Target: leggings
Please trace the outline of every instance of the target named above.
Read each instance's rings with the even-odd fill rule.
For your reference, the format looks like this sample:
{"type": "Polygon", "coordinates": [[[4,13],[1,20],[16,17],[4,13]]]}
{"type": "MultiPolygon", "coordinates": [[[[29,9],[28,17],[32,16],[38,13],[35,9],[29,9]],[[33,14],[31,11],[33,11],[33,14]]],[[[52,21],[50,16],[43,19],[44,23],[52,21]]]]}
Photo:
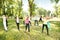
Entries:
{"type": "Polygon", "coordinates": [[[47,36],[49,33],[47,24],[43,24],[42,29],[42,33],[44,29],[45,26],[47,31],[47,36]]]}
{"type": "Polygon", "coordinates": [[[18,31],[19,29],[19,23],[15,23],[17,24],[18,31]]]}
{"type": "Polygon", "coordinates": [[[30,25],[28,24],[26,24],[25,28],[26,26],[26,31],[28,28],[28,32],[30,32],[30,25]]]}

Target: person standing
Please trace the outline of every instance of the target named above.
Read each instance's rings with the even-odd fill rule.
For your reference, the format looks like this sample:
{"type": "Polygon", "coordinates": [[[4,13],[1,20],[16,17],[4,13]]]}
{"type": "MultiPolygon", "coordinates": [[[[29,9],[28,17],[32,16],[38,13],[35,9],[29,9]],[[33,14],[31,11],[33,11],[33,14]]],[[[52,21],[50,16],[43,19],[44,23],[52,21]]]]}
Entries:
{"type": "Polygon", "coordinates": [[[36,17],[35,15],[34,24],[35,26],[39,26],[38,20],[39,20],[37,15],[36,17]]]}
{"type": "Polygon", "coordinates": [[[7,30],[7,20],[6,15],[3,15],[3,25],[6,32],[7,30]]]}
{"type": "Polygon", "coordinates": [[[49,29],[47,23],[48,22],[47,18],[44,18],[42,28],[42,34],[45,26],[46,27],[47,33],[48,36],[49,34],[49,29]]]}
{"type": "Polygon", "coordinates": [[[30,32],[30,21],[28,15],[25,20],[25,26],[26,24],[25,28],[26,32],[28,28],[28,32],[30,32]]]}
{"type": "Polygon", "coordinates": [[[16,21],[16,22],[18,30],[20,30],[19,25],[19,18],[17,14],[16,21]]]}
{"type": "Polygon", "coordinates": [[[39,23],[41,21],[42,23],[42,16],[40,16],[39,23]]]}

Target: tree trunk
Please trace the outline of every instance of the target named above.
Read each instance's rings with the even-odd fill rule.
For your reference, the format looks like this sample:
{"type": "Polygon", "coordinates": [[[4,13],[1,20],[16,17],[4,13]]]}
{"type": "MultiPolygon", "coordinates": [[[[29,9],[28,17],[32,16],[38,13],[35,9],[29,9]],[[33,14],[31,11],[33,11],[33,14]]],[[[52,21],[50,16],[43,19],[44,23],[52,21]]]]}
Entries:
{"type": "Polygon", "coordinates": [[[28,0],[30,12],[30,18],[32,15],[32,5],[34,1],[35,0],[32,0],[32,2],[29,0],[28,0]]]}

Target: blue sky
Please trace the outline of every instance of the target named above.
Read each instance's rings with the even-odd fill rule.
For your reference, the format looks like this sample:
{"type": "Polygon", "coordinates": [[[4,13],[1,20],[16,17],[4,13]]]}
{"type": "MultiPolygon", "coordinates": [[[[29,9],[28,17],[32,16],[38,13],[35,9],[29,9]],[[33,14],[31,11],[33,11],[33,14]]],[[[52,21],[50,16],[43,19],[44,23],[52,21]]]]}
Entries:
{"type": "MultiPolygon", "coordinates": [[[[39,7],[41,7],[47,10],[52,10],[50,11],[54,10],[53,5],[50,1],[51,0],[36,0],[33,2],[37,4],[36,5],[39,7]]],[[[27,11],[28,9],[28,0],[23,0],[23,5],[24,3],[23,8],[23,10],[27,11]]]]}

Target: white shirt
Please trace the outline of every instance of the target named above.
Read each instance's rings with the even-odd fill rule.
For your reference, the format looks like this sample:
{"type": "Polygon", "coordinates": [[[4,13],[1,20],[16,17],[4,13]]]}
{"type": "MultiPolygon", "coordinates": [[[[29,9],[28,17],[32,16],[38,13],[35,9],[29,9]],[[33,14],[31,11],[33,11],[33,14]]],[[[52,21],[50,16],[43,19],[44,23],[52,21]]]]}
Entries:
{"type": "Polygon", "coordinates": [[[16,21],[18,24],[19,22],[19,18],[17,16],[16,21]]]}
{"type": "Polygon", "coordinates": [[[47,24],[48,21],[47,20],[43,22],[45,23],[42,24],[47,24]]]}
{"type": "Polygon", "coordinates": [[[36,16],[35,15],[34,20],[39,20],[39,18],[40,17],[36,16]]]}
{"type": "Polygon", "coordinates": [[[50,20],[43,19],[43,24],[48,24],[46,23],[50,20]]]}
{"type": "Polygon", "coordinates": [[[3,17],[3,23],[6,23],[6,17],[3,17]]]}

